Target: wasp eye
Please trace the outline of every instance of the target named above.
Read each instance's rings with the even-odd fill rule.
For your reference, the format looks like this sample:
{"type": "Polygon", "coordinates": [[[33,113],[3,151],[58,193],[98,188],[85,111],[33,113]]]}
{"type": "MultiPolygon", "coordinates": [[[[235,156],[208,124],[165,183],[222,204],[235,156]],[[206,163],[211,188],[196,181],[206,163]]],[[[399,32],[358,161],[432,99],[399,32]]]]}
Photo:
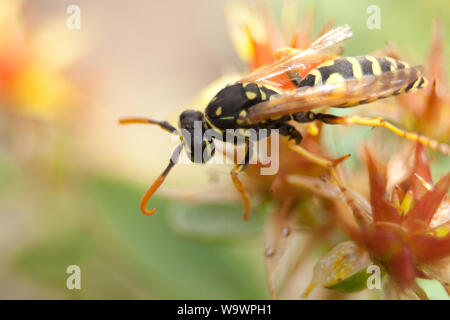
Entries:
{"type": "Polygon", "coordinates": [[[196,121],[202,121],[203,117],[203,113],[199,111],[193,110],[185,110],[180,114],[179,121],[179,127],[182,128],[190,130],[194,128],[194,125],[196,121]]]}
{"type": "Polygon", "coordinates": [[[193,163],[205,163],[209,161],[213,157],[215,153],[215,145],[212,140],[204,139],[193,139],[189,142],[185,140],[185,149],[188,156],[193,163]]]}

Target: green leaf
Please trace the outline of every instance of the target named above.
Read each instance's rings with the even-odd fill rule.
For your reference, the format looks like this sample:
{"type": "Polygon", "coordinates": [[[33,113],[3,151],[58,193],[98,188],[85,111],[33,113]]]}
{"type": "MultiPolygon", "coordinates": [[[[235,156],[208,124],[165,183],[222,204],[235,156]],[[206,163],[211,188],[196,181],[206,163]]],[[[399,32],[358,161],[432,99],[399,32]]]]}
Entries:
{"type": "Polygon", "coordinates": [[[355,292],[360,291],[367,288],[367,279],[372,275],[368,273],[367,273],[366,269],[362,269],[351,276],[333,285],[326,288],[331,289],[339,291],[345,293],[351,293],[355,292]]]}
{"type": "Polygon", "coordinates": [[[429,298],[433,300],[450,300],[450,296],[447,293],[445,289],[439,281],[430,279],[417,278],[416,280],[419,285],[426,293],[429,298]]]}
{"type": "Polygon", "coordinates": [[[367,280],[370,274],[366,273],[367,267],[372,264],[369,254],[355,242],[351,241],[346,241],[337,245],[320,259],[315,265],[314,270],[313,277],[303,296],[307,297],[314,288],[319,285],[326,288],[337,290],[343,292],[353,292],[361,290],[366,287],[367,280]]]}
{"type": "Polygon", "coordinates": [[[261,234],[263,227],[265,216],[264,207],[257,211],[256,207],[250,216],[249,221],[242,221],[242,206],[234,204],[187,204],[171,203],[168,209],[171,213],[168,217],[170,225],[176,233],[186,238],[219,243],[237,243],[240,241],[250,240],[261,234]]]}
{"type": "Polygon", "coordinates": [[[68,275],[66,272],[68,266],[72,265],[76,265],[80,266],[87,253],[90,249],[89,241],[84,234],[74,230],[66,230],[69,234],[61,234],[53,235],[41,241],[34,245],[27,247],[20,252],[11,265],[14,269],[11,273],[22,273],[38,284],[45,285],[45,287],[52,287],[58,291],[46,292],[44,288],[42,292],[44,298],[54,298],[58,299],[64,297],[79,298],[83,293],[77,290],[68,290],[66,286],[66,282],[68,275]],[[61,295],[57,293],[59,291],[61,295]]]}

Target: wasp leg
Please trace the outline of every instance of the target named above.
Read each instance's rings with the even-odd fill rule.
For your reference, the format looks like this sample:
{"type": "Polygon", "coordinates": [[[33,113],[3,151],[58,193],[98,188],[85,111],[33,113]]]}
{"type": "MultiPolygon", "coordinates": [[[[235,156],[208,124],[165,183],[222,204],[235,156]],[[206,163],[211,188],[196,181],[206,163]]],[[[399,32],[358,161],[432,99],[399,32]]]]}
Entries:
{"type": "Polygon", "coordinates": [[[241,180],[238,178],[238,174],[242,171],[247,167],[249,163],[251,158],[252,146],[249,139],[245,139],[245,156],[243,164],[236,164],[234,168],[230,172],[232,179],[236,189],[241,195],[243,199],[244,203],[244,210],[242,218],[247,222],[249,215],[251,208],[250,203],[250,199],[245,187],[241,180]]]}
{"type": "Polygon", "coordinates": [[[425,146],[443,153],[446,155],[450,155],[450,146],[446,144],[440,143],[437,141],[421,135],[403,130],[397,127],[381,118],[376,117],[374,118],[370,118],[355,116],[333,116],[335,115],[317,113],[315,115],[316,119],[325,123],[330,124],[355,124],[365,126],[379,127],[383,127],[404,138],[419,142],[425,146]]]}
{"type": "Polygon", "coordinates": [[[300,112],[292,115],[294,121],[301,123],[305,123],[314,121],[315,119],[316,121],[316,114],[310,111],[306,111],[308,112],[300,112]]]}
{"type": "Polygon", "coordinates": [[[279,134],[284,136],[288,136],[289,138],[289,140],[294,140],[296,144],[300,144],[303,138],[301,133],[293,126],[285,122],[278,127],[279,129],[279,134]]]}
{"type": "Polygon", "coordinates": [[[304,148],[298,145],[295,145],[292,143],[287,146],[293,151],[301,155],[309,160],[314,163],[329,170],[335,168],[339,164],[351,156],[350,154],[345,155],[339,158],[332,160],[327,159],[318,155],[316,155],[312,153],[304,148]]]}
{"type": "Polygon", "coordinates": [[[121,124],[134,124],[138,123],[149,124],[153,124],[157,125],[164,130],[169,132],[172,133],[177,131],[177,129],[171,125],[171,124],[166,121],[158,121],[146,118],[123,118],[119,120],[120,125],[121,124]]]}

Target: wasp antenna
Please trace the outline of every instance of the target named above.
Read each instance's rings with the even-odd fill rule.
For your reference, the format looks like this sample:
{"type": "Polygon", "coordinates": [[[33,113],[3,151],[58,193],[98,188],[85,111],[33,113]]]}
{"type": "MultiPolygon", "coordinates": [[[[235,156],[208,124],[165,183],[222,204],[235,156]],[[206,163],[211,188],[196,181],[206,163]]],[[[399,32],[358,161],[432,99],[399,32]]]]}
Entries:
{"type": "Polygon", "coordinates": [[[147,118],[133,117],[131,118],[125,118],[119,119],[119,124],[135,124],[139,123],[148,124],[152,124],[157,125],[162,128],[162,129],[171,133],[175,132],[178,130],[176,128],[166,121],[158,121],[147,118]]]}
{"type": "Polygon", "coordinates": [[[168,165],[163,172],[153,183],[148,189],[143,196],[140,203],[140,208],[141,212],[145,215],[153,215],[155,211],[155,208],[148,210],[147,205],[150,199],[164,181],[167,176],[178,160],[178,158],[183,147],[180,143],[174,151],[171,157],[168,165]]]}

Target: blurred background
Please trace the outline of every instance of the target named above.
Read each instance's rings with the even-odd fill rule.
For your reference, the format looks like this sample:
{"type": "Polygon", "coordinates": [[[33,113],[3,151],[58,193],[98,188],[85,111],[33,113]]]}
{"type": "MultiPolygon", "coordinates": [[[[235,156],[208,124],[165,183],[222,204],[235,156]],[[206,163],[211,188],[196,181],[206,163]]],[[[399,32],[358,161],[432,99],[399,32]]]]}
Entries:
{"type": "MultiPolygon", "coordinates": [[[[164,132],[152,126],[118,126],[117,119],[126,116],[142,116],[169,120],[175,125],[180,111],[188,107],[198,107],[199,95],[203,89],[222,76],[245,71],[245,65],[240,59],[229,37],[225,9],[231,2],[221,0],[111,1],[1,0],[0,5],[0,299],[74,299],[107,298],[142,299],[164,298],[183,299],[269,299],[264,268],[262,229],[270,205],[258,209],[247,223],[241,220],[241,204],[232,189],[227,167],[178,165],[149,205],[158,208],[154,216],[148,218],[139,212],[139,200],[145,190],[167,163],[176,141],[164,132]],[[81,290],[68,290],[66,269],[70,264],[81,267],[81,290]],[[69,30],[66,26],[69,5],[78,5],[81,10],[81,29],[69,30]],[[209,203],[190,200],[204,197],[209,203]]],[[[331,17],[337,25],[346,23],[352,26],[354,37],[345,43],[345,54],[350,55],[368,54],[384,47],[389,40],[411,64],[423,63],[428,49],[433,18],[437,16],[444,25],[446,34],[450,35],[450,3],[445,0],[426,1],[350,0],[300,1],[299,17],[305,5],[316,5],[316,31],[331,17]],[[381,30],[369,30],[366,26],[368,5],[378,5],[381,10],[381,30]]],[[[340,155],[354,151],[356,140],[336,145],[335,152],[340,155]]],[[[267,1],[279,19],[280,1],[267,1]]],[[[450,52],[450,41],[445,41],[445,51],[450,52]]],[[[361,129],[367,137],[369,130],[361,129]]]]}

